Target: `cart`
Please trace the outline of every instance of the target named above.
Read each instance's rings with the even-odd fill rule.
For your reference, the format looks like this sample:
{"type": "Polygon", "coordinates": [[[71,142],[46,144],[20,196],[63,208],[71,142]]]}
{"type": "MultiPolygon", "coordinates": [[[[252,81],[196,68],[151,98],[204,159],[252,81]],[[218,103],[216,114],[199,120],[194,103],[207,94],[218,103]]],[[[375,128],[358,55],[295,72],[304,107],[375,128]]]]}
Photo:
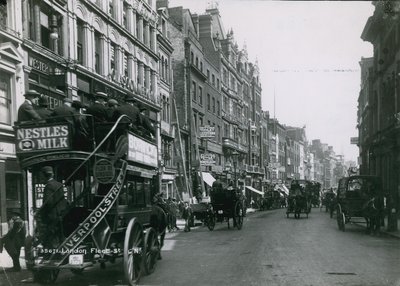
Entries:
{"type": "Polygon", "coordinates": [[[293,213],[295,218],[300,218],[301,213],[306,214],[307,219],[311,210],[310,191],[310,187],[312,186],[311,182],[306,180],[293,180],[290,187],[289,191],[287,211],[286,212],[287,218],[289,218],[289,213],[293,213]]]}
{"type": "MultiPolygon", "coordinates": [[[[134,133],[125,126],[120,127],[119,123],[123,116],[115,123],[95,127],[84,140],[86,144],[76,145],[77,127],[67,122],[42,122],[15,126],[16,138],[16,152],[20,163],[25,173],[25,187],[27,200],[28,222],[28,233],[26,251],[26,264],[33,273],[34,281],[38,283],[55,283],[60,270],[68,269],[74,273],[79,273],[98,262],[103,269],[107,262],[114,263],[117,258],[122,258],[125,277],[129,285],[136,285],[142,275],[153,273],[162,246],[164,234],[160,228],[162,219],[151,202],[153,191],[158,189],[158,177],[157,144],[134,133]],[[64,199],[68,202],[68,206],[52,220],[48,220],[48,212],[44,210],[48,203],[43,197],[46,184],[41,171],[44,167],[53,169],[55,180],[63,184],[64,199]],[[92,135],[104,134],[100,139],[92,135]]],[[[89,115],[85,120],[91,121],[89,115]]]]}
{"type": "Polygon", "coordinates": [[[377,223],[380,224],[379,216],[383,210],[383,199],[381,184],[379,177],[367,175],[353,175],[355,176],[345,177],[340,179],[339,182],[337,196],[337,204],[336,208],[337,212],[337,224],[340,231],[345,231],[345,225],[355,219],[365,219],[367,226],[367,232],[377,223]]]}
{"type": "Polygon", "coordinates": [[[243,203],[241,198],[240,191],[239,191],[231,186],[224,186],[221,188],[213,188],[210,195],[211,199],[212,213],[215,218],[214,222],[222,222],[226,221],[228,225],[230,229],[230,225],[229,221],[231,217],[233,220],[233,226],[237,228],[238,230],[242,229],[243,223],[244,212],[243,211],[243,203]]]}

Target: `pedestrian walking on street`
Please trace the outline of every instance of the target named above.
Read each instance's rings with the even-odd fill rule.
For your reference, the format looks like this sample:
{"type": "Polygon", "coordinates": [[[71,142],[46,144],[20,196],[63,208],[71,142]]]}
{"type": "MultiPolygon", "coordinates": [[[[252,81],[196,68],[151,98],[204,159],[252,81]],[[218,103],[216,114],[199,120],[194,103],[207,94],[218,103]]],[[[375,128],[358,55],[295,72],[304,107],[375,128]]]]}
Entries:
{"type": "Polygon", "coordinates": [[[11,258],[13,263],[13,268],[3,269],[6,271],[17,272],[21,270],[19,259],[22,246],[24,246],[26,233],[24,221],[23,221],[18,212],[14,212],[12,217],[9,222],[9,230],[7,234],[0,238],[0,253],[2,253],[4,247],[11,258]]]}

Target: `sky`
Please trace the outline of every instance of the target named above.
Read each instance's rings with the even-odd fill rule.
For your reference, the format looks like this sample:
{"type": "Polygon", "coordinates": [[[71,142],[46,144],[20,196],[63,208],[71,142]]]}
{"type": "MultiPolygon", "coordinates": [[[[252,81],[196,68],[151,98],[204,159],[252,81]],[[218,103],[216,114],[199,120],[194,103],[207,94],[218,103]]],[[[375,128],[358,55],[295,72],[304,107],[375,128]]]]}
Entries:
{"type": "MultiPolygon", "coordinates": [[[[344,155],[346,160],[357,160],[359,152],[357,145],[350,145],[350,137],[358,137],[357,124],[357,101],[360,90],[360,61],[362,57],[373,57],[373,46],[360,38],[368,17],[373,15],[374,7],[370,1],[280,1],[254,0],[220,0],[211,2],[217,3],[225,31],[233,30],[235,39],[240,49],[246,45],[250,61],[259,65],[262,90],[262,109],[269,111],[271,117],[276,117],[282,124],[299,127],[306,126],[307,140],[319,139],[333,147],[336,153],[344,155]]],[[[210,4],[211,0],[169,0],[169,7],[183,6],[190,9],[191,13],[203,14],[210,4]]]]}

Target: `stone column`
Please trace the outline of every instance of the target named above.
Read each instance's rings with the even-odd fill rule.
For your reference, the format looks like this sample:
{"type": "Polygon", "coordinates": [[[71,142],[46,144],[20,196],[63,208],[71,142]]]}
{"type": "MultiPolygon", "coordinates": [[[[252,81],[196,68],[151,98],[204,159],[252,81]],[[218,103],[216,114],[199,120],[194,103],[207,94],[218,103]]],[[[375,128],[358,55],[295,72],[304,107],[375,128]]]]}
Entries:
{"type": "Polygon", "coordinates": [[[144,37],[143,41],[146,46],[150,46],[150,42],[149,37],[150,30],[149,23],[146,21],[144,24],[144,37]]]}
{"type": "Polygon", "coordinates": [[[150,47],[152,51],[156,52],[156,30],[155,28],[151,26],[150,31],[150,47]]]}
{"type": "Polygon", "coordinates": [[[41,36],[40,17],[40,7],[38,3],[36,2],[34,2],[34,13],[33,17],[34,33],[34,39],[36,43],[40,43],[41,45],[41,36]]]}
{"type": "Polygon", "coordinates": [[[92,68],[92,62],[93,62],[91,58],[93,49],[92,40],[92,33],[91,28],[88,23],[84,23],[83,28],[84,43],[83,44],[83,65],[88,67],[91,68],[92,68]]]}
{"type": "Polygon", "coordinates": [[[129,5],[128,4],[126,13],[127,25],[127,29],[132,35],[133,33],[133,29],[132,31],[133,27],[132,21],[133,15],[133,9],[131,5],[129,5]]]}
{"type": "Polygon", "coordinates": [[[142,42],[144,41],[143,36],[143,17],[140,15],[138,15],[139,19],[139,27],[138,31],[139,35],[137,35],[137,38],[140,39],[138,40],[142,42]]]}
{"type": "Polygon", "coordinates": [[[138,87],[140,88],[139,93],[141,92],[141,89],[144,85],[144,64],[142,62],[138,61],[138,87]]]}
{"type": "Polygon", "coordinates": [[[150,80],[150,67],[146,66],[145,69],[145,86],[147,92],[148,90],[149,92],[151,83],[150,80]]]}
{"type": "Polygon", "coordinates": [[[157,82],[156,73],[157,75],[156,71],[152,70],[151,71],[151,75],[150,92],[150,96],[154,101],[157,93],[157,84],[156,84],[157,82]]]}

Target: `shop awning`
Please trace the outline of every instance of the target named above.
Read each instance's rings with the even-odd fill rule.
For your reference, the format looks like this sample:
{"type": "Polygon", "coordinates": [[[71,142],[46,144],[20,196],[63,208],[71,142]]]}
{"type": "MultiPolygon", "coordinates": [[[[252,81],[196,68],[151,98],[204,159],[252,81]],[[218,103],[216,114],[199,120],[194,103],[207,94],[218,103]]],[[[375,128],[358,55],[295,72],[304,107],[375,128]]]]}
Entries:
{"type": "Polygon", "coordinates": [[[280,192],[288,196],[289,195],[289,191],[286,186],[282,184],[283,185],[277,185],[275,189],[279,190],[280,192]]]}
{"type": "Polygon", "coordinates": [[[250,186],[246,186],[247,190],[248,188],[249,190],[254,192],[260,195],[262,195],[264,194],[260,191],[250,186]]]}
{"type": "Polygon", "coordinates": [[[209,173],[207,172],[202,172],[203,181],[209,186],[212,187],[213,182],[217,180],[209,173]]]}

